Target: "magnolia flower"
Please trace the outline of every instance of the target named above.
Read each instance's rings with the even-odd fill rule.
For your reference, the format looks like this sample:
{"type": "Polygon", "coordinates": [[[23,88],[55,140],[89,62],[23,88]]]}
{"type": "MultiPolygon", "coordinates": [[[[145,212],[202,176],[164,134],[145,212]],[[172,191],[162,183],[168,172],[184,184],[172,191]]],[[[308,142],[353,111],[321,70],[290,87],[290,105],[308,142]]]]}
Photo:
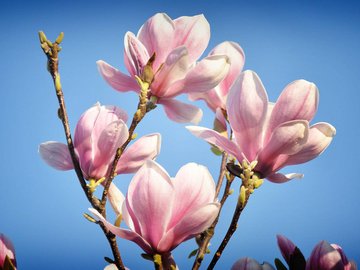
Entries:
{"type": "MultiPolygon", "coordinates": [[[[75,151],[78,157],[81,169],[85,178],[89,180],[93,180],[97,181],[107,176],[116,153],[117,148],[121,146],[129,137],[128,128],[125,123],[128,119],[126,112],[115,106],[102,106],[98,103],[86,111],[81,117],[76,127],[74,137],[74,145],[75,151]]],[[[133,144],[127,148],[121,156],[116,168],[116,174],[133,173],[139,169],[147,159],[154,159],[160,151],[161,138],[159,134],[151,134],[140,138],[133,144]]],[[[46,163],[52,167],[59,170],[70,170],[74,168],[67,145],[59,142],[50,141],[41,144],[39,148],[39,153],[46,163]]],[[[111,203],[115,208],[115,212],[119,214],[118,202],[123,201],[124,197],[114,184],[111,184],[109,191],[109,199],[111,203]]]]}
{"type": "Polygon", "coordinates": [[[214,88],[208,91],[204,92],[194,92],[189,94],[190,100],[197,100],[201,99],[205,101],[209,108],[215,112],[217,109],[221,109],[226,110],[226,104],[227,98],[230,88],[234,82],[241,72],[244,65],[245,60],[245,56],[243,51],[241,47],[237,43],[233,42],[226,41],[216,46],[209,54],[209,56],[216,55],[224,55],[228,56],[231,63],[229,71],[224,79],[214,88]]]}
{"type": "Polygon", "coordinates": [[[184,16],[173,20],[164,13],[157,13],[142,26],[136,37],[132,32],[127,32],[124,39],[124,52],[125,64],[130,76],[123,73],[101,60],[97,62],[99,70],[103,78],[116,90],[121,92],[132,91],[139,92],[140,88],[136,83],[135,76],[142,77],[144,69],[151,57],[155,52],[155,57],[152,67],[154,77],[150,87],[149,97],[163,105],[167,115],[172,121],[198,123],[202,116],[202,111],[193,105],[185,104],[173,98],[184,93],[203,92],[214,88],[226,75],[230,66],[228,57],[221,55],[210,55],[198,63],[196,62],[207,47],[210,36],[210,27],[204,16],[200,15],[190,17],[184,16]]]}
{"type": "Polygon", "coordinates": [[[226,107],[230,125],[234,133],[234,140],[230,140],[213,130],[201,127],[187,127],[195,136],[199,137],[231,154],[240,162],[244,160],[248,163],[257,164],[254,170],[259,174],[261,178],[266,178],[271,181],[277,183],[285,182],[294,178],[300,178],[304,175],[295,173],[285,175],[277,172],[282,168],[288,165],[300,164],[311,160],[321,154],[327,147],[335,134],[335,129],[332,125],[323,122],[315,124],[309,127],[309,123],[316,113],[318,104],[318,90],[314,84],[304,80],[297,80],[286,86],[275,104],[270,103],[265,90],[257,74],[252,71],[245,71],[240,75],[231,88],[227,101],[226,107]]]}
{"type": "Polygon", "coordinates": [[[122,207],[123,209],[123,218],[129,229],[125,229],[114,226],[103,218],[95,209],[88,209],[98,217],[111,232],[118,236],[132,241],[138,244],[149,255],[160,254],[167,258],[171,258],[170,252],[182,242],[199,234],[209,227],[215,219],[219,211],[220,204],[215,200],[215,184],[209,172],[206,167],[193,163],[189,163],[181,168],[175,177],[171,178],[163,168],[154,161],[148,160],[139,170],[134,176],[130,183],[125,202],[122,207]]]}
{"type": "Polygon", "coordinates": [[[346,256],[341,247],[335,244],[330,244],[326,241],[322,241],[316,245],[311,254],[307,262],[306,266],[306,270],[355,270],[358,268],[354,262],[349,262],[346,256]]]}
{"type": "Polygon", "coordinates": [[[248,257],[245,257],[235,262],[231,269],[232,270],[276,270],[270,264],[266,263],[260,264],[255,260],[248,257]]]}
{"type": "Polygon", "coordinates": [[[295,251],[296,247],[294,243],[290,240],[284,236],[280,235],[277,235],[277,242],[280,250],[283,257],[289,266],[291,263],[291,258],[293,255],[295,251]]]}
{"type": "Polygon", "coordinates": [[[9,239],[3,234],[1,232],[0,237],[0,269],[11,269],[15,270],[17,265],[16,262],[15,254],[15,250],[13,245],[9,239]]]}

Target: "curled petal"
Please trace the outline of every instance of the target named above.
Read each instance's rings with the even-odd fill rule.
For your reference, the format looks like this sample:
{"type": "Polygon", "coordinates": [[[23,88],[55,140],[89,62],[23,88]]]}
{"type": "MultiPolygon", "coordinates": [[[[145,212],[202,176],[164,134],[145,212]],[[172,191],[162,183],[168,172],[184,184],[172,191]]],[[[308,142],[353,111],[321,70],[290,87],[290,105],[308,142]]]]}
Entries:
{"type": "Polygon", "coordinates": [[[146,49],[142,43],[137,39],[133,33],[129,32],[125,33],[124,42],[125,54],[124,56],[125,60],[125,64],[128,70],[133,77],[136,75],[139,76],[141,75],[144,67],[147,63],[149,59],[150,58],[146,49]]]}
{"type": "Polygon", "coordinates": [[[140,88],[135,79],[121,72],[105,62],[101,60],[100,59],[97,63],[98,69],[101,75],[108,84],[113,88],[118,91],[123,92],[131,91],[138,92],[140,91],[140,88]]]}
{"type": "Polygon", "coordinates": [[[183,91],[187,93],[208,91],[218,85],[224,78],[227,74],[229,70],[230,66],[230,62],[228,57],[224,55],[212,55],[214,56],[209,56],[202,60],[198,63],[189,71],[184,80],[184,89],[183,91]]]}
{"type": "Polygon", "coordinates": [[[153,159],[160,153],[161,143],[161,136],[158,132],[154,134],[151,134],[140,138],[133,144],[125,150],[120,159],[117,166],[116,170],[117,174],[134,173],[143,165],[145,161],[149,159],[153,159]]]}
{"type": "Polygon", "coordinates": [[[217,109],[215,108],[221,108],[225,109],[225,106],[223,101],[224,97],[219,95],[219,93],[214,89],[210,89],[210,90],[203,92],[193,92],[189,93],[188,98],[189,96],[189,100],[193,101],[200,100],[204,100],[209,108],[213,110],[213,111],[217,109]]]}
{"type": "Polygon", "coordinates": [[[15,254],[15,250],[13,245],[12,243],[4,234],[0,233],[0,269],[3,269],[2,267],[5,267],[6,270],[7,268],[5,266],[6,257],[8,257],[13,265],[14,266],[16,267],[17,265],[15,254]]]}
{"type": "Polygon", "coordinates": [[[89,208],[88,210],[109,229],[111,232],[119,237],[132,241],[139,245],[146,253],[150,253],[150,255],[153,251],[151,247],[147,241],[138,234],[135,232],[117,227],[113,225],[109,222],[96,210],[92,208],[89,208]]]}
{"type": "Polygon", "coordinates": [[[122,209],[123,202],[125,201],[125,198],[122,192],[118,189],[114,183],[111,183],[111,184],[108,191],[108,198],[112,207],[114,211],[117,216],[121,214],[122,213],[121,209],[122,209]]]}
{"type": "Polygon", "coordinates": [[[45,162],[50,166],[58,170],[70,170],[74,168],[73,165],[72,161],[68,148],[65,144],[53,141],[43,142],[39,147],[39,151],[40,155],[45,162]]]}
{"type": "Polygon", "coordinates": [[[174,47],[184,45],[186,46],[189,52],[191,62],[195,61],[199,58],[206,48],[208,44],[210,37],[210,26],[204,15],[200,15],[192,16],[183,16],[178,18],[174,20],[175,27],[174,42],[174,47]]]}
{"type": "Polygon", "coordinates": [[[158,251],[167,251],[171,250],[184,241],[204,231],[210,226],[217,216],[219,211],[220,205],[219,203],[210,203],[196,210],[186,214],[176,225],[167,232],[161,240],[157,248],[158,251]]]}
{"type": "Polygon", "coordinates": [[[230,124],[234,132],[236,141],[239,146],[248,160],[251,161],[255,160],[259,150],[262,146],[263,128],[267,113],[268,103],[268,99],[267,94],[259,78],[255,72],[251,71],[243,71],[231,88],[227,101],[227,110],[230,124]]]}
{"type": "Polygon", "coordinates": [[[277,242],[282,255],[289,266],[290,264],[291,255],[294,253],[296,247],[294,243],[284,236],[280,235],[277,235],[277,242]]]}
{"type": "Polygon", "coordinates": [[[164,13],[157,13],[149,19],[146,22],[140,29],[138,33],[138,38],[146,48],[149,55],[156,54],[155,62],[153,66],[155,70],[164,62],[167,56],[174,47],[173,45],[175,32],[175,26],[173,22],[169,16],[164,13]]]}
{"type": "Polygon", "coordinates": [[[244,158],[243,154],[236,144],[230,140],[226,138],[217,132],[213,130],[206,128],[194,126],[187,126],[186,128],[194,135],[199,138],[203,139],[209,143],[215,145],[221,149],[227,152],[237,158],[237,159],[242,161],[245,157],[244,158]]]}
{"type": "Polygon", "coordinates": [[[267,176],[266,178],[270,181],[274,183],[284,183],[291,180],[297,178],[295,179],[300,179],[304,177],[304,175],[299,173],[292,173],[284,175],[285,174],[279,173],[274,173],[272,174],[267,176]]]}
{"type": "Polygon", "coordinates": [[[198,124],[201,120],[203,113],[201,109],[197,107],[190,104],[187,104],[177,100],[173,99],[161,99],[157,102],[161,104],[165,107],[164,108],[165,112],[169,119],[176,122],[183,123],[189,123],[198,124]]]}
{"type": "Polygon", "coordinates": [[[336,129],[331,125],[327,123],[318,123],[310,127],[309,133],[309,137],[306,143],[300,151],[294,155],[290,156],[287,162],[287,165],[300,164],[312,160],[318,156],[328,147],[336,133],[336,129]]]}
{"type": "Polygon", "coordinates": [[[264,178],[281,168],[286,161],[288,155],[293,155],[300,151],[306,142],[308,138],[309,130],[308,121],[293,120],[282,124],[275,129],[267,145],[263,148],[258,157],[259,165],[260,167],[258,168],[263,175],[264,178]]]}
{"type": "Polygon", "coordinates": [[[134,176],[129,186],[127,197],[127,206],[129,211],[136,213],[136,217],[132,214],[132,218],[136,220],[140,227],[142,237],[148,241],[152,247],[156,247],[158,243],[166,231],[171,218],[174,198],[174,188],[169,176],[163,168],[155,162],[148,159],[145,163],[134,176]]]}
{"type": "Polygon", "coordinates": [[[319,95],[317,87],[313,83],[303,80],[297,80],[287,85],[281,94],[276,103],[272,113],[270,121],[269,128],[267,132],[267,139],[271,136],[272,131],[279,125],[282,123],[293,120],[306,120],[310,122],[314,116],[317,110],[318,104],[319,95]]]}
{"type": "Polygon", "coordinates": [[[209,203],[214,202],[215,192],[215,184],[213,179],[210,173],[206,167],[195,163],[189,163],[181,167],[173,181],[175,192],[175,196],[173,208],[172,219],[168,227],[172,227],[179,222],[187,212],[192,211],[204,205],[209,203]]]}

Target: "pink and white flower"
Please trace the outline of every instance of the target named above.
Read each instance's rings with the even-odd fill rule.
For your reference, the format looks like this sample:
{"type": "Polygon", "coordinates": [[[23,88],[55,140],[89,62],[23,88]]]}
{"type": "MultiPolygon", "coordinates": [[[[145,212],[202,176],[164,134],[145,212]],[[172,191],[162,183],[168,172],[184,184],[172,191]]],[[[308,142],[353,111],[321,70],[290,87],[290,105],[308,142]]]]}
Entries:
{"type": "Polygon", "coordinates": [[[275,104],[269,102],[267,94],[261,81],[254,71],[244,71],[238,78],[231,88],[227,101],[226,108],[230,125],[234,133],[234,140],[229,140],[214,130],[193,126],[187,127],[191,133],[222,149],[232,155],[241,163],[244,159],[248,162],[257,161],[255,171],[259,173],[261,177],[276,183],[281,183],[296,178],[300,178],[304,175],[295,173],[285,175],[277,172],[282,168],[288,165],[300,164],[312,160],[323,152],[331,142],[336,132],[335,128],[331,125],[323,122],[315,124],[310,127],[309,123],[316,113],[318,104],[318,89],[314,84],[304,80],[297,80],[286,86],[275,104]]]}
{"type": "Polygon", "coordinates": [[[164,13],[157,13],[142,26],[136,36],[132,32],[127,32],[124,39],[124,52],[125,64],[130,76],[123,73],[101,60],[97,62],[99,70],[103,78],[116,90],[121,92],[132,91],[139,92],[140,88],[136,83],[135,76],[141,77],[144,67],[148,62],[151,56],[155,53],[155,59],[152,65],[152,69],[155,76],[151,84],[149,97],[156,99],[158,104],[162,104],[168,117],[172,120],[178,122],[188,122],[197,123],[201,120],[202,112],[199,108],[174,99],[177,95],[195,92],[203,92],[211,89],[218,85],[228,72],[230,66],[228,57],[223,55],[211,55],[197,63],[196,62],[207,47],[210,37],[210,26],[203,15],[189,17],[185,16],[173,20],[164,13]]]}
{"type": "MultiPolygon", "coordinates": [[[[125,111],[115,106],[102,106],[98,103],[86,111],[81,117],[76,126],[74,137],[74,146],[79,162],[83,174],[86,179],[98,180],[102,178],[107,177],[117,149],[127,140],[129,135],[126,123],[128,117],[125,111]]],[[[156,133],[141,137],[133,144],[126,149],[120,158],[116,170],[116,174],[134,173],[142,166],[147,159],[153,159],[160,153],[161,138],[160,134],[156,133]]],[[[39,152],[44,161],[53,168],[60,170],[70,170],[74,168],[67,145],[59,142],[49,141],[40,145],[39,152]]],[[[109,199],[114,208],[115,212],[119,214],[118,203],[123,201],[124,197],[114,184],[112,183],[109,190],[109,199]]]]}
{"type": "Polygon", "coordinates": [[[114,226],[103,218],[96,210],[92,209],[89,210],[98,217],[112,233],[122,238],[130,240],[136,243],[148,254],[161,254],[168,256],[170,252],[182,242],[197,235],[209,227],[216,217],[219,211],[219,204],[215,198],[215,184],[209,172],[206,167],[194,163],[190,163],[182,167],[174,178],[171,178],[165,170],[160,165],[153,161],[148,160],[139,170],[134,176],[130,184],[123,207],[123,218],[129,229],[125,229],[114,226]]]}
{"type": "Polygon", "coordinates": [[[16,265],[15,251],[14,247],[11,241],[5,235],[1,233],[0,236],[0,269],[3,269],[5,265],[9,268],[5,268],[7,269],[16,269],[17,263],[16,265]]]}

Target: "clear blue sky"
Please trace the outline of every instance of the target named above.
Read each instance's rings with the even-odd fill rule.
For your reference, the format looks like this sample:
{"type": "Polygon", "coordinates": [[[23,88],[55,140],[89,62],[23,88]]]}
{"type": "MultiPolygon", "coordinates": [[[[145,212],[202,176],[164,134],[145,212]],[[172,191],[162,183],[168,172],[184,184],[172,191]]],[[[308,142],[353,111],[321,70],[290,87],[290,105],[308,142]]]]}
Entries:
{"type": "MultiPolygon", "coordinates": [[[[120,94],[112,90],[98,74],[95,62],[101,58],[124,71],[123,58],[123,37],[126,31],[136,32],[145,20],[157,12],[165,12],[173,18],[203,13],[210,23],[212,35],[208,50],[224,40],[239,42],[246,54],[245,68],[255,70],[262,79],[271,100],[275,100],[285,85],[294,80],[303,78],[316,83],[320,92],[320,105],[315,121],[328,121],[336,127],[337,134],[332,144],[321,157],[309,163],[286,169],[285,172],[304,172],[305,179],[280,185],[267,182],[252,197],[239,225],[239,229],[219,263],[217,269],[228,269],[238,257],[250,256],[260,261],[270,261],[279,256],[275,235],[281,233],[294,240],[307,256],[315,244],[323,239],[342,245],[348,256],[360,263],[359,232],[360,180],[356,170],[359,166],[360,66],[360,5],[355,2],[323,1],[207,1],[106,1],[77,1],[73,3],[65,1],[3,1],[0,5],[0,97],[3,114],[0,137],[1,148],[0,159],[2,176],[0,182],[0,231],[8,235],[15,244],[20,269],[102,269],[105,265],[103,257],[111,255],[104,237],[98,227],[85,220],[82,216],[89,206],[72,171],[63,173],[46,166],[37,153],[38,144],[47,140],[64,141],[62,126],[56,115],[57,103],[50,77],[46,71],[46,60],[39,46],[37,32],[43,29],[51,40],[61,31],[65,32],[60,70],[72,129],[83,111],[98,101],[104,104],[118,105],[133,114],[137,98],[133,93],[120,94]]],[[[183,164],[194,161],[208,166],[213,176],[217,177],[220,158],[212,155],[207,144],[188,133],[184,126],[169,121],[161,109],[150,113],[138,129],[139,136],[156,131],[163,134],[162,154],[157,159],[173,176],[183,164]]],[[[152,269],[152,264],[139,258],[140,250],[135,244],[119,240],[125,264],[132,269],[152,269]]],[[[218,235],[212,243],[212,251],[217,246],[229,221],[236,199],[235,195],[227,201],[218,231],[218,235]]],[[[180,246],[174,254],[181,269],[188,269],[192,262],[185,257],[195,247],[194,240],[180,246]]],[[[202,103],[198,103],[204,110],[203,126],[211,127],[213,115],[202,103]]],[[[131,176],[120,176],[115,180],[122,190],[126,190],[131,176]]],[[[235,184],[235,193],[239,185],[235,184]]]]}

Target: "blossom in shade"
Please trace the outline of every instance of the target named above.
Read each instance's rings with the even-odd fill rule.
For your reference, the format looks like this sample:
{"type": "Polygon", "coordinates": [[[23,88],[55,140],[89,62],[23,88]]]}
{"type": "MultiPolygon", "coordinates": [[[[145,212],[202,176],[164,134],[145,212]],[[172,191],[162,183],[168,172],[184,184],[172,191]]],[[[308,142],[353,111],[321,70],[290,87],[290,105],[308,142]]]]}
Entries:
{"type": "Polygon", "coordinates": [[[1,233],[0,236],[0,269],[16,269],[17,263],[16,265],[15,251],[14,247],[12,243],[5,235],[1,233]]]}
{"type": "MultiPolygon", "coordinates": [[[[116,151],[128,138],[129,134],[126,122],[128,118],[126,112],[115,106],[102,106],[98,103],[86,111],[81,117],[76,126],[74,137],[74,146],[84,177],[89,180],[98,180],[107,176],[115,156],[116,151]]],[[[128,147],[121,156],[116,168],[116,174],[134,173],[142,166],[147,159],[153,159],[160,153],[161,135],[156,133],[141,137],[128,147]]],[[[70,170],[74,168],[67,145],[59,142],[50,141],[40,144],[39,151],[41,156],[47,164],[56,169],[61,170],[70,170]]],[[[109,200],[116,208],[115,212],[119,213],[118,203],[123,201],[124,197],[114,184],[111,184],[109,191],[109,200]]]]}
{"type": "Polygon", "coordinates": [[[129,229],[114,226],[103,218],[94,208],[89,210],[98,217],[111,232],[118,236],[132,241],[136,243],[148,254],[152,255],[157,254],[161,254],[170,259],[169,254],[172,250],[182,242],[199,234],[209,227],[215,219],[219,211],[219,204],[215,198],[215,184],[209,172],[206,167],[193,163],[187,164],[180,169],[174,178],[170,178],[166,171],[158,164],[154,161],[148,160],[139,170],[134,176],[130,184],[123,207],[123,219],[129,229]]]}
{"type": "Polygon", "coordinates": [[[287,85],[275,104],[269,102],[267,94],[261,81],[254,71],[243,71],[232,86],[227,99],[226,109],[229,122],[234,134],[234,139],[232,140],[226,138],[216,131],[206,128],[193,126],[187,127],[192,134],[205,140],[234,156],[240,163],[244,160],[250,163],[256,160],[257,164],[254,170],[259,174],[261,178],[266,178],[271,181],[277,183],[285,182],[294,178],[302,178],[302,174],[294,173],[285,175],[277,172],[282,168],[288,165],[300,164],[311,160],[321,154],[331,142],[336,132],[335,128],[330,124],[322,122],[309,126],[310,122],[316,113],[318,105],[318,89],[313,83],[303,80],[298,80],[287,85]]]}
{"type": "Polygon", "coordinates": [[[341,247],[335,244],[330,244],[325,241],[321,241],[316,245],[307,261],[306,270],[357,270],[356,264],[352,261],[348,261],[346,256],[341,247]]]}
{"type": "Polygon", "coordinates": [[[201,120],[202,112],[199,108],[174,99],[177,95],[208,91],[219,84],[228,72],[230,64],[227,55],[211,55],[198,62],[197,61],[207,47],[210,36],[210,28],[209,24],[203,15],[189,16],[180,17],[174,20],[164,13],[158,13],[148,19],[140,29],[137,35],[127,31],[124,40],[124,63],[130,75],[125,74],[101,60],[97,62],[100,73],[110,86],[121,92],[132,91],[139,92],[139,87],[134,76],[142,77],[144,68],[155,53],[155,58],[151,65],[154,77],[150,87],[149,97],[164,106],[165,112],[170,119],[177,122],[188,122],[197,123],[201,120]]]}
{"type": "Polygon", "coordinates": [[[235,43],[236,42],[225,41],[214,48],[209,54],[209,56],[216,55],[224,55],[228,56],[231,64],[229,71],[224,79],[214,88],[208,91],[202,92],[193,92],[189,94],[190,100],[198,100],[200,99],[205,101],[209,108],[215,112],[217,109],[221,109],[226,110],[226,103],[228,94],[231,87],[234,82],[241,72],[243,68],[245,60],[245,56],[243,51],[239,44],[235,43]]]}
{"type": "Polygon", "coordinates": [[[269,264],[267,263],[260,264],[255,260],[251,258],[247,257],[245,257],[235,262],[231,269],[232,270],[275,270],[275,268],[269,264]]]}

